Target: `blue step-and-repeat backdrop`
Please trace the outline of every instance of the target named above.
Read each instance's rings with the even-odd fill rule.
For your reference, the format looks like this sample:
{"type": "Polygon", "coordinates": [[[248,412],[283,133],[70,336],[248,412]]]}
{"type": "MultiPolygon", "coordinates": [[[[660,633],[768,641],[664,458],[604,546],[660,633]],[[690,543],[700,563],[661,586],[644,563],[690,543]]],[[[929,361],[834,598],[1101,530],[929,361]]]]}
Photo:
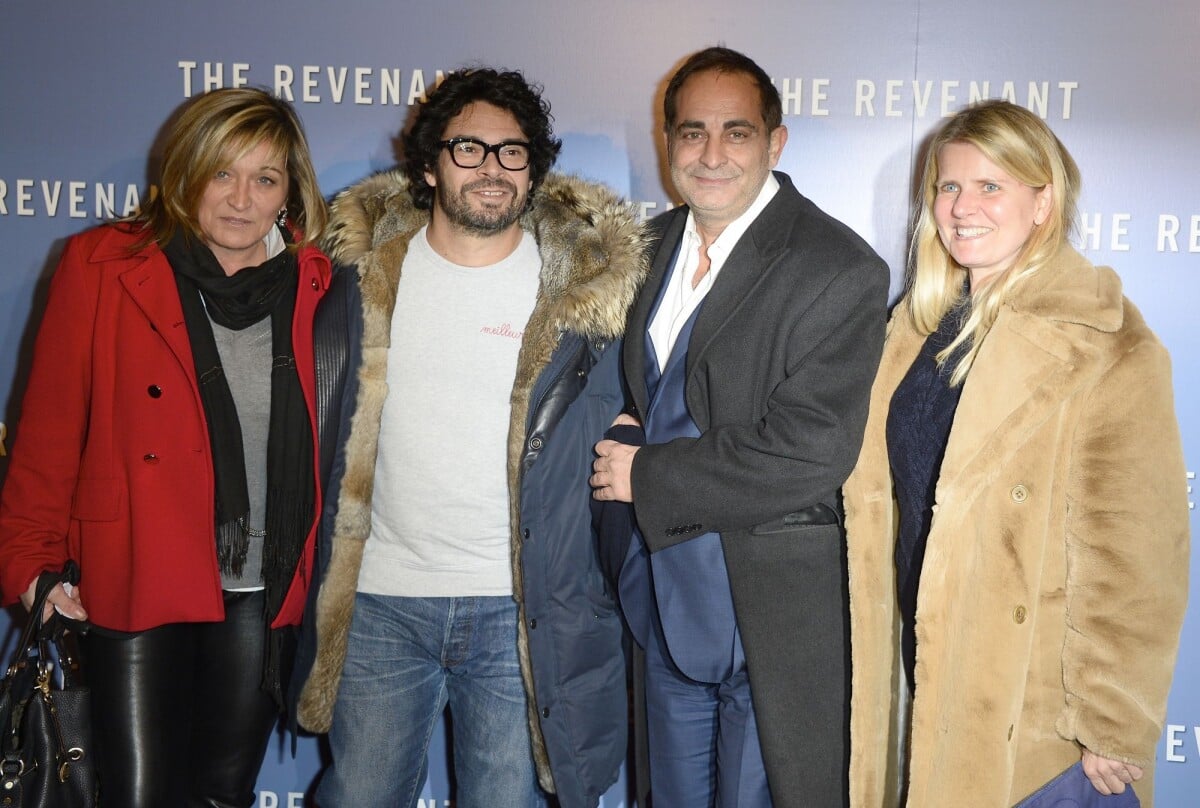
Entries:
{"type": "MultiPolygon", "coordinates": [[[[322,188],[328,195],[395,162],[394,140],[425,93],[447,72],[470,62],[517,68],[544,85],[564,147],[559,168],[607,183],[651,215],[673,204],[661,159],[661,96],[666,79],[684,54],[717,42],[744,51],[765,67],[783,94],[789,138],[781,163],[803,193],[859,231],[890,263],[897,292],[902,278],[915,154],[942,117],[980,98],[1005,97],[1043,116],[1073,153],[1085,178],[1076,242],[1093,262],[1112,265],[1173,356],[1177,404],[1190,470],[1200,464],[1200,359],[1196,339],[1200,284],[1200,7],[1195,0],[1162,0],[1138,5],[1124,0],[740,0],[611,0],[601,3],[525,0],[485,3],[469,0],[326,0],[85,3],[50,0],[3,0],[0,14],[0,450],[9,447],[16,432],[29,352],[49,277],[67,236],[134,209],[147,194],[151,147],[172,113],[190,96],[220,86],[261,85],[295,102],[307,128],[322,188]]],[[[1196,805],[1200,782],[1200,611],[1199,600],[1187,619],[1165,731],[1158,748],[1157,795],[1167,808],[1196,805]]],[[[285,741],[273,745],[260,779],[259,808],[298,808],[320,767],[320,745],[304,738],[294,760],[285,741]]],[[[450,805],[444,738],[438,737],[422,803],[428,808],[450,805]]],[[[604,798],[604,808],[626,808],[623,781],[604,798]]],[[[0,622],[5,654],[12,648],[11,613],[0,622]]]]}

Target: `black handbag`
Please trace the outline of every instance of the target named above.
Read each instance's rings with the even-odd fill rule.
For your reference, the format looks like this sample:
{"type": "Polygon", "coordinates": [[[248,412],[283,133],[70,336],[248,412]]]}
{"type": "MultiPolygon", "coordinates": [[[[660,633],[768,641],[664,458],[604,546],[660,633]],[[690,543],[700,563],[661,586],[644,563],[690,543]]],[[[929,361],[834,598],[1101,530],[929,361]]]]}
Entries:
{"type": "Polygon", "coordinates": [[[64,636],[67,626],[86,626],[55,613],[48,622],[41,620],[49,591],[58,583],[79,583],[79,569],[73,561],[69,561],[61,574],[45,573],[38,578],[35,599],[19,643],[0,688],[0,808],[93,808],[97,803],[88,688],[81,683],[80,665],[64,636]]]}

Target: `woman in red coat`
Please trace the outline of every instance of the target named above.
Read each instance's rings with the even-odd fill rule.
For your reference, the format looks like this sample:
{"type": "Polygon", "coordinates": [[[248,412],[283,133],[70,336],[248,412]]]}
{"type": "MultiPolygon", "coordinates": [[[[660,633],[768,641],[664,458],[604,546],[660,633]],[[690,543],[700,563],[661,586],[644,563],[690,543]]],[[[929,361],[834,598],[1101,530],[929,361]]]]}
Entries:
{"type": "Polygon", "coordinates": [[[250,806],[292,658],[291,626],[298,624],[308,588],[319,499],[316,485],[312,313],[330,278],[330,261],[313,246],[327,219],[300,123],[290,105],[256,89],[225,89],[198,98],[182,112],[165,144],[159,193],[135,219],[97,227],[70,240],[53,279],[0,507],[0,588],[5,603],[31,603],[38,575],[77,559],[82,571],[79,587],[55,588],[49,602],[68,616],[93,622],[83,647],[90,683],[102,804],[125,808],[181,806],[250,806]]]}

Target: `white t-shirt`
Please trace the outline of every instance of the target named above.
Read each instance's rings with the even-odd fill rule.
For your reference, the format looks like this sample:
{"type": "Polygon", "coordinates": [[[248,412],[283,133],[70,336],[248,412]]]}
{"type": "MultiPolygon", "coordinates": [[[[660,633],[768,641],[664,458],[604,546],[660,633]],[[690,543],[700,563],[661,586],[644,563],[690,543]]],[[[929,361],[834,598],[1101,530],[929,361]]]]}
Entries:
{"type": "Polygon", "coordinates": [[[402,268],[393,315],[387,365],[388,392],[383,406],[372,502],[372,523],[359,575],[358,590],[375,594],[422,597],[512,594],[507,457],[511,394],[522,336],[536,299],[541,263],[535,240],[527,232],[513,254],[489,267],[461,267],[442,258],[429,246],[424,228],[413,237],[402,268]]]}

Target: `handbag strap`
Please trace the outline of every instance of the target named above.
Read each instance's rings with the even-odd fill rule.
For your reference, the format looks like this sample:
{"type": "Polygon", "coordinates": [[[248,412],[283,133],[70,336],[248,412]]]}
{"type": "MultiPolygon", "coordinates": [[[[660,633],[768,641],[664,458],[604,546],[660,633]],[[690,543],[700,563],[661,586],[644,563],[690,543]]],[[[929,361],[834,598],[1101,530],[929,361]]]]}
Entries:
{"type": "Polygon", "coordinates": [[[47,622],[43,620],[44,609],[49,592],[59,583],[78,584],[80,576],[78,565],[74,560],[68,560],[61,572],[43,572],[37,579],[34,601],[30,608],[28,617],[8,669],[11,672],[34,651],[42,640],[53,639],[56,643],[64,627],[63,623],[86,630],[87,625],[86,621],[71,620],[55,612],[47,622]]]}

